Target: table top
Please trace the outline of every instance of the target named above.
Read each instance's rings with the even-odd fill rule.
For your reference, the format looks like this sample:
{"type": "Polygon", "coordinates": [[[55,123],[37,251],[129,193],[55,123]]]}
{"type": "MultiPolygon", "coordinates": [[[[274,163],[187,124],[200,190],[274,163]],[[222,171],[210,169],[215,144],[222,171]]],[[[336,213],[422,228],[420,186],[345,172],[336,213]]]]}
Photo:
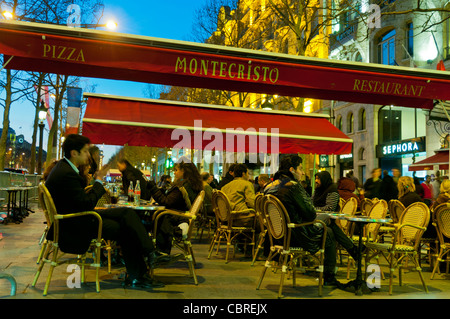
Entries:
{"type": "Polygon", "coordinates": [[[318,211],[317,214],[323,214],[327,215],[332,218],[336,219],[340,219],[357,222],[374,223],[391,223],[394,221],[390,218],[372,218],[368,216],[360,215],[348,215],[334,212],[330,212],[318,211]]]}
{"type": "Polygon", "coordinates": [[[28,190],[34,188],[33,186],[9,186],[7,187],[0,187],[0,191],[13,191],[28,190]]]}
{"type": "Polygon", "coordinates": [[[154,211],[161,210],[165,209],[165,206],[153,205],[152,205],[145,201],[140,201],[142,202],[138,205],[134,205],[134,203],[128,202],[124,202],[120,201],[116,204],[105,204],[104,206],[107,208],[124,207],[128,207],[137,210],[150,211],[148,210],[154,211]]]}

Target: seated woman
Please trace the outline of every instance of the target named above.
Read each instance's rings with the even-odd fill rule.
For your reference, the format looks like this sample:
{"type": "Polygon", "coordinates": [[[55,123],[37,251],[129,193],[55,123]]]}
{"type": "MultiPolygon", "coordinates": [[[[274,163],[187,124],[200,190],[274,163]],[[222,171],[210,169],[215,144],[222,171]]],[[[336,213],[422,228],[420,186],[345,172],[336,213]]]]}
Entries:
{"type": "Polygon", "coordinates": [[[328,171],[319,172],[315,175],[315,179],[316,187],[313,196],[313,203],[316,210],[338,212],[339,210],[339,202],[340,196],[336,184],[334,183],[330,174],[328,171]]]}
{"type": "MultiPolygon", "coordinates": [[[[412,204],[418,202],[423,202],[422,198],[416,191],[416,184],[413,178],[407,176],[403,176],[399,178],[397,186],[399,191],[398,196],[399,201],[403,204],[406,208],[412,204]]],[[[437,238],[436,228],[432,224],[431,217],[427,228],[422,237],[425,238],[437,238]]]]}
{"type": "Polygon", "coordinates": [[[340,196],[340,198],[344,199],[346,201],[352,197],[356,198],[358,210],[360,209],[361,203],[361,198],[357,195],[355,194],[356,186],[355,182],[351,179],[346,177],[343,177],[339,179],[338,184],[338,192],[340,196]]]}
{"type": "MultiPolygon", "coordinates": [[[[182,161],[178,163],[174,166],[174,175],[175,179],[171,187],[164,192],[162,189],[158,188],[155,182],[151,181],[147,183],[147,188],[152,198],[160,205],[164,206],[168,209],[176,210],[184,212],[189,210],[196,197],[203,189],[203,183],[196,166],[192,163],[186,163],[182,161]]],[[[172,238],[175,233],[180,232],[179,225],[185,221],[173,216],[166,215],[160,222],[156,236],[156,244],[160,251],[169,254],[172,246],[172,238]]]]}
{"type": "Polygon", "coordinates": [[[450,201],[450,180],[448,179],[444,179],[446,180],[443,180],[440,186],[440,192],[438,196],[433,204],[431,208],[432,211],[434,211],[437,206],[441,204],[446,203],[450,201]]]}

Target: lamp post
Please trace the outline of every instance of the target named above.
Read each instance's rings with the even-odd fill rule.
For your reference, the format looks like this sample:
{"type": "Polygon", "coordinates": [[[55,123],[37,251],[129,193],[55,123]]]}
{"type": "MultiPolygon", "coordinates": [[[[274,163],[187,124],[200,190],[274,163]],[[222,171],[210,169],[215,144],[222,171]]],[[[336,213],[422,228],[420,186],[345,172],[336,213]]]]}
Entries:
{"type": "Polygon", "coordinates": [[[42,157],[43,137],[43,130],[45,126],[44,121],[46,118],[47,114],[47,110],[45,106],[43,101],[41,101],[41,106],[40,106],[38,115],[39,119],[39,144],[38,161],[38,165],[37,172],[39,176],[42,172],[42,157]]]}

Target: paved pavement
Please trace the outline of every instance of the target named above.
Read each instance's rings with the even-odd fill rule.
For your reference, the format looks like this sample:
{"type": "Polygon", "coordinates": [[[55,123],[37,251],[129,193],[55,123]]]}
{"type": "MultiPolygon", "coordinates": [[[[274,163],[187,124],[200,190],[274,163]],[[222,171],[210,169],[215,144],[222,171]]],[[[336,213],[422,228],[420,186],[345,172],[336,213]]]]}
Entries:
{"type": "MultiPolygon", "coordinates": [[[[178,262],[168,267],[155,270],[156,279],[164,283],[166,287],[150,290],[125,289],[122,285],[124,269],[118,266],[114,267],[110,275],[105,267],[101,269],[101,293],[95,293],[95,274],[93,270],[87,269],[87,283],[78,288],[67,288],[67,279],[69,274],[64,266],[56,267],[47,297],[42,295],[48,269],[46,265],[35,288],[30,286],[37,267],[36,261],[40,248],[38,242],[44,228],[42,211],[33,202],[31,207],[36,211],[28,217],[20,224],[0,224],[0,232],[3,238],[0,242],[0,274],[8,274],[13,276],[17,283],[17,291],[15,296],[10,296],[10,283],[5,279],[0,279],[0,300],[35,299],[127,299],[140,299],[153,300],[153,304],[159,300],[165,304],[170,300],[191,307],[191,303],[200,301],[239,300],[259,303],[277,299],[280,274],[268,271],[260,290],[256,290],[257,281],[264,266],[264,260],[257,261],[254,266],[239,252],[227,265],[224,260],[224,251],[207,259],[209,241],[205,239],[193,241],[197,265],[196,271],[199,281],[199,285],[195,286],[185,262],[178,262]]],[[[322,298],[317,295],[317,278],[312,275],[298,275],[297,287],[292,287],[292,280],[285,280],[284,297],[286,304],[292,304],[289,300],[308,299],[313,302],[320,300],[357,300],[400,299],[406,300],[417,299],[450,299],[450,275],[441,274],[430,280],[431,270],[428,264],[423,264],[424,273],[429,293],[423,291],[417,272],[412,269],[407,270],[403,277],[404,285],[400,287],[395,277],[394,293],[391,297],[388,293],[388,280],[382,280],[380,291],[358,296],[351,292],[333,288],[324,287],[322,298]]],[[[342,282],[346,282],[346,265],[342,265],[338,272],[338,279],[342,282]]],[[[352,269],[351,278],[355,278],[356,270],[352,269]]],[[[382,262],[383,269],[387,272],[386,264],[382,262]]],[[[196,309],[185,309],[189,311],[196,309]]]]}

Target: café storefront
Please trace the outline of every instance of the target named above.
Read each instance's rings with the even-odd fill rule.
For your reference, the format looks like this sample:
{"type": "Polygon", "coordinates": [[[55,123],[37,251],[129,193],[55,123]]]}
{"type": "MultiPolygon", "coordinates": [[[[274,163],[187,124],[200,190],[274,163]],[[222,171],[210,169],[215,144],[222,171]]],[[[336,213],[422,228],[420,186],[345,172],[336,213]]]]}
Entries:
{"type": "Polygon", "coordinates": [[[407,176],[412,176],[411,172],[407,170],[410,165],[425,158],[426,153],[426,140],[425,136],[409,139],[376,145],[376,156],[379,161],[379,167],[383,170],[390,171],[395,168],[401,171],[402,176],[409,175],[407,176]]]}

